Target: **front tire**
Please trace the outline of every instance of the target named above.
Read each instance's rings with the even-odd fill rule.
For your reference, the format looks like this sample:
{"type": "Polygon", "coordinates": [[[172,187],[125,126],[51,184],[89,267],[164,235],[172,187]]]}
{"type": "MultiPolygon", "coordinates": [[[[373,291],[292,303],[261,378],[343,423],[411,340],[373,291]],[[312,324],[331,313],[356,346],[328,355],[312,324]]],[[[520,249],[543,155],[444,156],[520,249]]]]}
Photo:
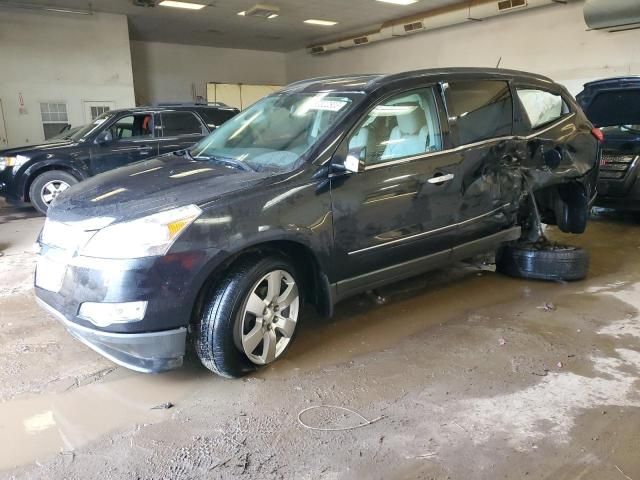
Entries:
{"type": "Polygon", "coordinates": [[[298,330],[302,299],[299,277],[293,265],[280,257],[272,256],[264,258],[247,257],[232,267],[224,279],[210,288],[206,295],[199,323],[195,325],[195,350],[203,365],[215,373],[228,378],[238,378],[281,358],[292,342],[298,330]]]}
{"type": "Polygon", "coordinates": [[[38,175],[31,184],[29,191],[29,195],[31,203],[37,211],[45,216],[50,205],[57,196],[73,185],[78,183],[78,179],[69,173],[59,170],[50,170],[38,175]]]}

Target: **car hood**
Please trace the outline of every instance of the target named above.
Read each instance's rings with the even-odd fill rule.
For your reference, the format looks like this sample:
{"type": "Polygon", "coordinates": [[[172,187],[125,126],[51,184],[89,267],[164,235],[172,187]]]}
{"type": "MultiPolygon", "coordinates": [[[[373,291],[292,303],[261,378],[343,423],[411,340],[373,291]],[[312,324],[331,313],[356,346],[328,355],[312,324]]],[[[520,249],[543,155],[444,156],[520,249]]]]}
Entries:
{"type": "Polygon", "coordinates": [[[584,90],[576,96],[577,101],[591,122],[598,127],[625,125],[640,125],[640,77],[632,77],[630,78],[610,79],[586,84],[584,90]]]}
{"type": "Polygon", "coordinates": [[[65,222],[78,222],[101,218],[100,225],[134,219],[160,211],[190,204],[202,205],[229,193],[244,189],[271,176],[271,173],[259,173],[244,171],[226,164],[212,161],[197,161],[183,155],[171,154],[140,162],[95,176],[74,186],[58,197],[48,212],[48,217],[53,220],[65,222]]]}
{"type": "Polygon", "coordinates": [[[35,154],[45,153],[76,146],[79,143],[68,140],[60,140],[58,141],[47,142],[40,144],[18,147],[2,150],[0,152],[0,156],[23,155],[31,158],[35,154]]]}

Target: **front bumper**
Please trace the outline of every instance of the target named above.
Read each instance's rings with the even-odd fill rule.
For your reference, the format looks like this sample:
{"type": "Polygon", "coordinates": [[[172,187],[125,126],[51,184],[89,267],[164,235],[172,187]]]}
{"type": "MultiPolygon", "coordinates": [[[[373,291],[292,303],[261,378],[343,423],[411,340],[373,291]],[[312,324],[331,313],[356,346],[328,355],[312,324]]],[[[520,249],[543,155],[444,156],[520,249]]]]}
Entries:
{"type": "Polygon", "coordinates": [[[52,314],[63,324],[70,334],[94,350],[115,363],[133,370],[145,373],[153,373],[165,371],[180,367],[182,365],[185,352],[187,330],[183,327],[166,331],[143,333],[117,333],[100,331],[75,324],[66,319],[64,315],[37,297],[37,302],[46,310],[52,314]]]}

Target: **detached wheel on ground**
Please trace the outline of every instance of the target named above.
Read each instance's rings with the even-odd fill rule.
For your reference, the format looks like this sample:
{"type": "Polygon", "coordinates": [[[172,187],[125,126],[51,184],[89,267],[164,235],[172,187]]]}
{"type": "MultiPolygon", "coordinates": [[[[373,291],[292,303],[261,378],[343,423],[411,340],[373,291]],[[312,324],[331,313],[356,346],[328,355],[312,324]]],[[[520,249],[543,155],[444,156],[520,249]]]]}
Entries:
{"type": "Polygon", "coordinates": [[[578,247],[558,245],[548,243],[536,244],[519,244],[502,246],[496,253],[496,271],[510,276],[528,279],[574,281],[584,279],[588,273],[589,263],[589,256],[587,251],[578,247]]]}
{"type": "Polygon", "coordinates": [[[205,298],[201,316],[194,329],[195,349],[201,361],[207,368],[224,377],[237,378],[247,374],[282,357],[297,333],[302,302],[301,288],[295,268],[288,260],[274,256],[265,258],[252,257],[239,261],[218,284],[211,287],[205,298]]]}
{"type": "Polygon", "coordinates": [[[70,187],[79,182],[74,176],[66,172],[59,170],[49,170],[37,176],[32,183],[29,190],[29,195],[32,205],[41,213],[46,215],[49,206],[55,198],[70,187]]]}

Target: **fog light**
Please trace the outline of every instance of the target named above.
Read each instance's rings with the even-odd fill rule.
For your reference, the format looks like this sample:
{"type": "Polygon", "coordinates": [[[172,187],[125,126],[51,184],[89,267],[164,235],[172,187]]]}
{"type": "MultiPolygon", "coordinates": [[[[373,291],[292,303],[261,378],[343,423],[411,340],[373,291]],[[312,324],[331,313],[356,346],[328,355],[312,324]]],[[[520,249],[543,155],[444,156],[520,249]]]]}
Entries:
{"type": "Polygon", "coordinates": [[[115,303],[102,303],[86,302],[81,304],[79,312],[80,317],[89,321],[97,326],[103,327],[117,323],[125,323],[139,321],[143,319],[146,311],[147,301],[135,301],[137,302],[115,303]]]}

